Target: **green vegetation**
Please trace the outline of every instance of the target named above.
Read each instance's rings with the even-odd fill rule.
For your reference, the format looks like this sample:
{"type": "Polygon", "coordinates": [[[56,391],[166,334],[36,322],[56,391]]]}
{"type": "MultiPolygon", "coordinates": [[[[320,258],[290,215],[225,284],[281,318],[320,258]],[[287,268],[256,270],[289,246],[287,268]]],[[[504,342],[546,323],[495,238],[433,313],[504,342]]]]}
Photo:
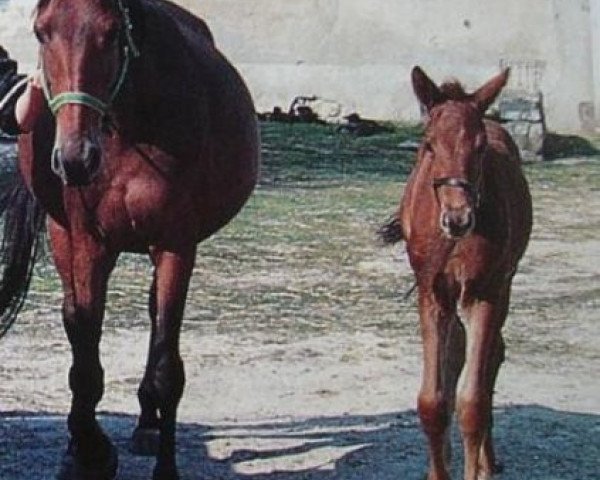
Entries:
{"type": "MultiPolygon", "coordinates": [[[[413,282],[402,247],[381,247],[374,233],[397,207],[403,184],[414,162],[415,152],[400,149],[398,145],[407,140],[418,140],[421,132],[417,126],[400,126],[390,133],[361,138],[339,133],[330,125],[262,124],[263,165],[260,185],[240,215],[220,232],[199,246],[196,270],[191,284],[184,328],[223,333],[236,332],[242,336],[261,335],[274,342],[330,331],[370,330],[386,336],[401,333],[417,340],[418,324],[413,297],[404,303],[403,296],[413,282]]],[[[596,156],[565,161],[531,163],[525,166],[536,204],[536,239],[551,235],[597,235],[598,225],[588,221],[566,226],[561,230],[544,228],[546,224],[556,224],[556,202],[574,195],[583,200],[597,194],[600,183],[600,163],[596,156]]],[[[144,256],[122,255],[111,281],[107,305],[106,327],[148,327],[146,302],[152,269],[144,256]]],[[[29,302],[18,324],[48,328],[36,318],[50,312],[52,321],[60,324],[60,286],[52,267],[47,261],[39,264],[29,302]]],[[[517,295],[514,305],[524,311],[532,308],[529,301],[517,295]]]]}
{"type": "Polygon", "coordinates": [[[336,180],[356,180],[363,179],[374,180],[392,176],[399,178],[405,177],[411,169],[414,157],[414,152],[400,150],[398,146],[403,142],[409,140],[418,140],[421,134],[421,127],[410,125],[396,126],[392,133],[361,137],[339,133],[334,126],[313,124],[290,124],[264,123],[262,127],[263,159],[262,183],[279,185],[297,182],[330,182],[336,180]]]}

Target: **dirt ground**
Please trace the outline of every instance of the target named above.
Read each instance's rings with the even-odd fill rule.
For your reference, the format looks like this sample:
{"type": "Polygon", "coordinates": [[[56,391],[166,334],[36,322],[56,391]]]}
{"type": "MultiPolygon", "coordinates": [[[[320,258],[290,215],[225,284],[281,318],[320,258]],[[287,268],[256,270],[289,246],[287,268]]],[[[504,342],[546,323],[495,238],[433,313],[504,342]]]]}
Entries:
{"type": "MultiPolygon", "coordinates": [[[[315,208],[306,208],[306,218],[292,213],[316,200],[312,190],[297,191],[281,225],[274,214],[263,220],[261,228],[277,230],[285,225],[300,244],[272,242],[262,263],[234,265],[235,274],[200,260],[197,284],[192,285],[187,317],[204,316],[210,320],[187,326],[182,337],[182,353],[186,364],[187,384],[179,415],[178,457],[182,480],[212,479],[267,480],[422,480],[426,467],[424,441],[414,409],[420,374],[420,349],[414,303],[401,301],[401,295],[411,276],[401,247],[381,249],[371,236],[376,223],[391,211],[402,186],[392,182],[343,186],[343,193],[364,199],[371,190],[382,196],[371,216],[345,209],[344,237],[353,236],[361,246],[336,247],[319,257],[342,255],[340,271],[332,272],[330,262],[318,263],[311,255],[324,241],[320,236],[301,238],[314,218],[324,231],[328,226],[315,208]],[[214,305],[225,290],[238,291],[239,297],[221,297],[223,310],[216,313],[214,305]],[[284,263],[288,257],[298,264],[284,263]]],[[[498,454],[505,467],[502,480],[590,480],[600,478],[600,351],[597,326],[600,319],[600,170],[597,159],[556,163],[558,172],[530,170],[536,222],[531,245],[515,280],[512,309],[506,330],[508,354],[497,384],[495,427],[498,454]]],[[[34,286],[33,299],[12,331],[0,344],[0,480],[52,479],[67,439],[65,420],[70,398],[66,379],[71,355],[60,324],[58,292],[54,284],[34,286]]],[[[149,479],[153,460],[132,456],[126,449],[137,411],[136,391],[145,359],[148,336],[143,295],[129,306],[109,311],[102,344],[102,357],[107,377],[100,421],[120,449],[120,480],[149,479]],[[137,310],[133,323],[122,320],[137,310]]],[[[213,249],[244,256],[243,230],[272,198],[281,204],[290,193],[263,189],[222,242],[207,246],[208,258],[213,249]]],[[[461,474],[461,455],[458,435],[455,431],[454,479],[461,474]]],[[[115,305],[129,293],[116,283],[110,297],[115,305]]],[[[318,195],[340,195],[340,191],[323,189],[318,195]]]]}

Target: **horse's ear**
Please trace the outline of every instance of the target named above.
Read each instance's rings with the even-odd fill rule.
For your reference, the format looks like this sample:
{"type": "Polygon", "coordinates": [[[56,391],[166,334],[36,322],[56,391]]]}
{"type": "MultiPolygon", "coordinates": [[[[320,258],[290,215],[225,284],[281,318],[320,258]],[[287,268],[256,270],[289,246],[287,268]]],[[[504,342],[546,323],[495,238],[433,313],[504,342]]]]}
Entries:
{"type": "Polygon", "coordinates": [[[506,84],[508,80],[510,72],[510,68],[506,68],[499,74],[494,77],[482,86],[471,95],[479,111],[483,114],[487,111],[488,107],[492,104],[502,89],[506,84]]]}
{"type": "Polygon", "coordinates": [[[443,94],[437,86],[425,73],[419,66],[415,66],[411,73],[412,84],[414,92],[421,104],[425,107],[428,112],[437,104],[443,102],[443,94]]]}

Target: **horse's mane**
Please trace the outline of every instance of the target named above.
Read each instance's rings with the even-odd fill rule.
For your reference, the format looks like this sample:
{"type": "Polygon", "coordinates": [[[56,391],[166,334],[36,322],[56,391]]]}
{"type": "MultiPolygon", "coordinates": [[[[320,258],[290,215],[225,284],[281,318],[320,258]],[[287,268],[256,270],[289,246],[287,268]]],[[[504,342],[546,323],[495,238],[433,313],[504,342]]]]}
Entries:
{"type": "Polygon", "coordinates": [[[49,0],[38,0],[32,12],[32,16],[36,16],[39,10],[45,6],[45,4],[47,4],[49,0]]]}
{"type": "Polygon", "coordinates": [[[469,97],[464,88],[462,84],[456,79],[446,81],[441,84],[439,88],[444,98],[457,101],[464,100],[469,97]]]}

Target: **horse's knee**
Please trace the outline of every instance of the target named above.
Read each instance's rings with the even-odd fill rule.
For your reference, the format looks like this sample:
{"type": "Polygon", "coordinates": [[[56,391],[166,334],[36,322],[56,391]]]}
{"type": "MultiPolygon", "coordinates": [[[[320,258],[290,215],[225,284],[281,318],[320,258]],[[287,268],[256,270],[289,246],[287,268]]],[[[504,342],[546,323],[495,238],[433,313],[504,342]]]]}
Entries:
{"type": "Polygon", "coordinates": [[[450,421],[450,414],[447,401],[441,394],[437,393],[432,394],[421,392],[418,398],[418,411],[421,423],[426,433],[431,434],[443,434],[446,430],[450,421]]]}
{"type": "Polygon", "coordinates": [[[491,407],[491,403],[487,395],[474,393],[464,393],[459,395],[457,402],[457,415],[460,428],[463,435],[473,435],[482,436],[489,426],[491,407]]]}
{"type": "Polygon", "coordinates": [[[72,391],[91,402],[96,403],[100,400],[103,394],[104,384],[104,371],[98,358],[85,364],[79,363],[73,364],[69,371],[69,385],[72,391]]]}

